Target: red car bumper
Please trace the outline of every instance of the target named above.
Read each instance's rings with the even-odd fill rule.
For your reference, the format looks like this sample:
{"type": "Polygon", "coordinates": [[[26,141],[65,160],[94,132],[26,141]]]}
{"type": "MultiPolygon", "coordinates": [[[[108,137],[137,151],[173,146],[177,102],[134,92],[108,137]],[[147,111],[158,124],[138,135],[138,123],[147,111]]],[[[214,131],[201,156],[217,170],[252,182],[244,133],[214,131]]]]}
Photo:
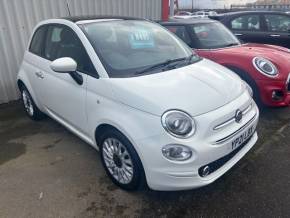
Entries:
{"type": "Polygon", "coordinates": [[[260,93],[260,96],[263,103],[268,106],[278,107],[281,106],[289,106],[290,104],[290,91],[287,85],[287,81],[274,81],[276,82],[270,81],[260,80],[256,80],[260,93]]]}

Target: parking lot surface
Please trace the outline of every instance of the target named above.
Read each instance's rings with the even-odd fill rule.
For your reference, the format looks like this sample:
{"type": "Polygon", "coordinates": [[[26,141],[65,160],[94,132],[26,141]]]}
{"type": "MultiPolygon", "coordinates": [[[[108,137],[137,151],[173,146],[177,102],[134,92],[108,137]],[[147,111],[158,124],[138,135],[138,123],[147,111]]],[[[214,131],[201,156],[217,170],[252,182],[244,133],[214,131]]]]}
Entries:
{"type": "Polygon", "coordinates": [[[260,123],[258,128],[259,140],[255,147],[232,169],[216,182],[206,187],[196,190],[177,192],[159,192],[148,190],[133,192],[125,192],[113,185],[103,170],[98,152],[54,121],[48,118],[39,122],[35,122],[26,117],[19,102],[0,106],[0,217],[109,217],[113,216],[124,217],[247,217],[290,217],[290,108],[270,109],[262,109],[260,123]]]}

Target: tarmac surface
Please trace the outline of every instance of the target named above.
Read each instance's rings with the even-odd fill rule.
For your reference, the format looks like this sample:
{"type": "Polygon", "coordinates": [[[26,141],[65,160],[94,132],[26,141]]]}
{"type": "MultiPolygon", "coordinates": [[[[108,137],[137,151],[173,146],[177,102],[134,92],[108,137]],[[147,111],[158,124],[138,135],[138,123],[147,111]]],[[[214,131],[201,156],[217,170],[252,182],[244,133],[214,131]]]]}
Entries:
{"type": "Polygon", "coordinates": [[[235,167],[214,183],[201,189],[178,192],[159,192],[148,190],[133,192],[125,192],[116,187],[105,174],[101,164],[98,152],[60,125],[49,118],[39,122],[35,122],[26,117],[19,102],[0,106],[0,217],[6,218],[27,217],[31,218],[40,217],[140,217],[290,217],[290,108],[270,109],[262,109],[258,128],[259,140],[255,146],[235,167]]]}

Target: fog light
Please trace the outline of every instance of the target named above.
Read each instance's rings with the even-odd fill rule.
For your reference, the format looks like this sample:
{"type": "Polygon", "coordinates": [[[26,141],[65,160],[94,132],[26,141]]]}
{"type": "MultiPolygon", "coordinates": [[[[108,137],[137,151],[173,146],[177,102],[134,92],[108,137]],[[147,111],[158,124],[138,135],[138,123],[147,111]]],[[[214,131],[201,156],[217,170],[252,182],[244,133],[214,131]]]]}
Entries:
{"type": "Polygon", "coordinates": [[[177,161],[184,161],[189,159],[192,155],[192,150],[189,148],[183,145],[173,144],[169,144],[171,145],[167,145],[162,148],[162,153],[167,159],[177,161]]]}
{"type": "Polygon", "coordinates": [[[272,93],[272,99],[276,101],[282,100],[284,95],[282,91],[278,90],[274,90],[272,93]]]}
{"type": "Polygon", "coordinates": [[[205,166],[202,170],[201,172],[201,176],[204,177],[210,174],[210,167],[209,166],[205,166]]]}

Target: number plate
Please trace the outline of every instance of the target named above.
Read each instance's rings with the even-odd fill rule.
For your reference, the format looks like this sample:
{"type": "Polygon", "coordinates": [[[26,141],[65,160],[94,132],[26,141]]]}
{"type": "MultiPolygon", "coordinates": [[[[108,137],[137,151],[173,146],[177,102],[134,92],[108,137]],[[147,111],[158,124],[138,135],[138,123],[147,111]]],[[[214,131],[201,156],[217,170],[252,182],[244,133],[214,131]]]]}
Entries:
{"type": "Polygon", "coordinates": [[[252,126],[249,128],[244,132],[232,141],[232,150],[234,150],[240,146],[241,145],[254,134],[254,126],[252,126]]]}

